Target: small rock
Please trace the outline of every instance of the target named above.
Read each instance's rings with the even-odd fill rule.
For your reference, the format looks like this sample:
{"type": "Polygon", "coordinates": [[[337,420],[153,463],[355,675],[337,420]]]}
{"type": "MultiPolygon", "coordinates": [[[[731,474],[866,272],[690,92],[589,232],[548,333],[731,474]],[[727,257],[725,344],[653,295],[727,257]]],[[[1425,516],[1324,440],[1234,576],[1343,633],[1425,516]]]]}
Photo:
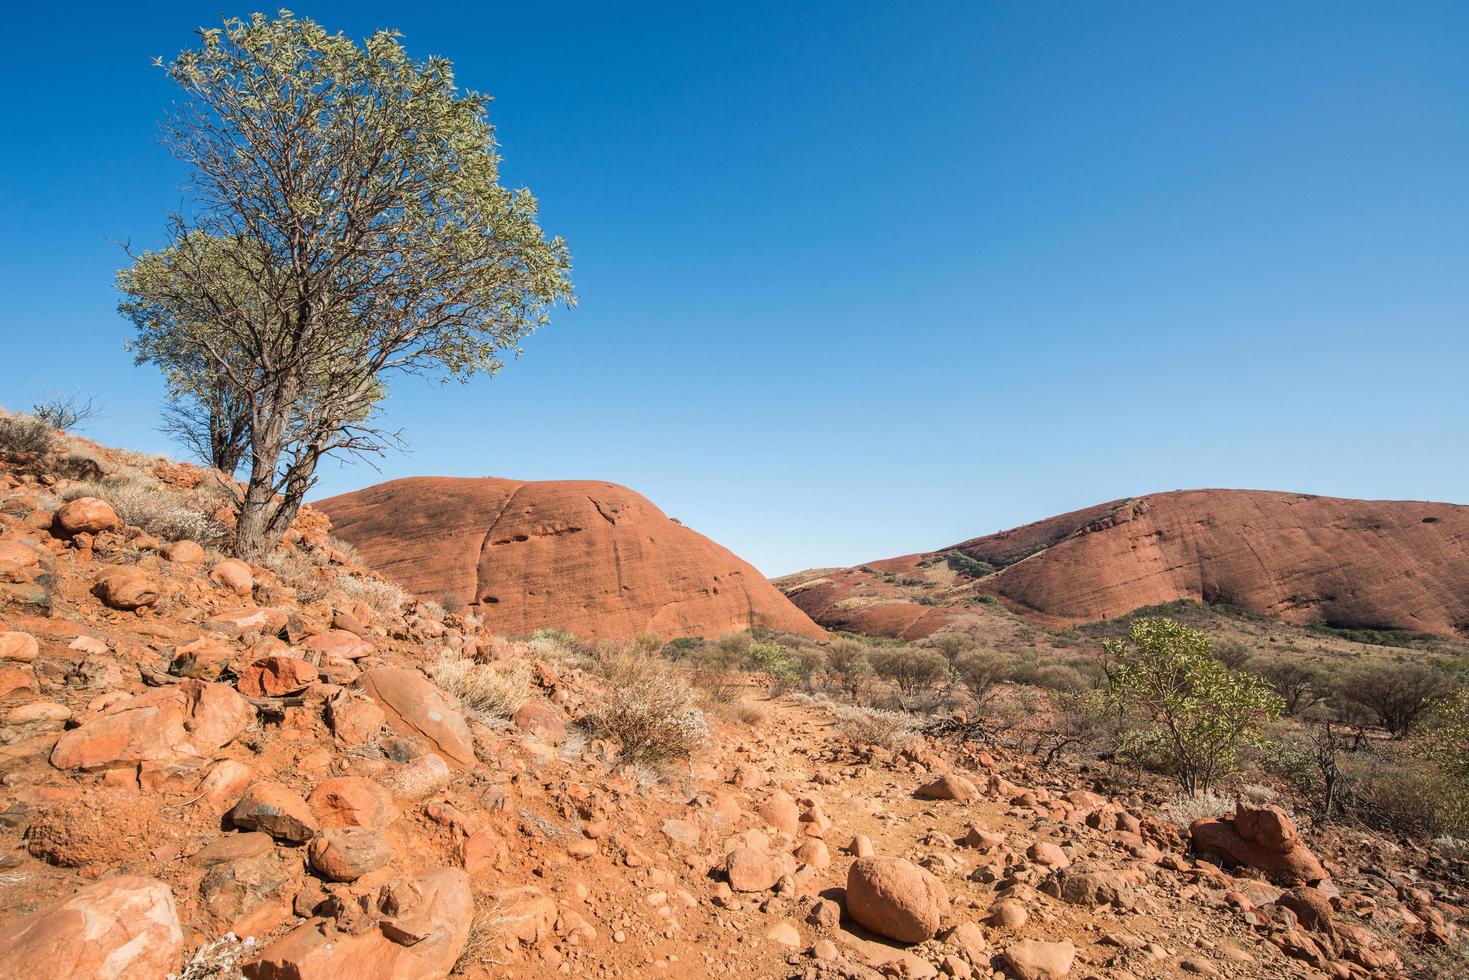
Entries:
{"type": "Polygon", "coordinates": [[[309,840],[319,831],[319,825],[305,800],[282,784],[271,781],[260,781],[251,785],[241,799],[230,812],[230,819],[234,826],[249,830],[260,830],[279,840],[299,844],[309,840]]]}
{"type": "Polygon", "coordinates": [[[1004,964],[1018,980],[1060,980],[1070,974],[1077,950],[1071,942],[1050,942],[1034,940],[1023,940],[1006,948],[1001,956],[1004,964]]]}

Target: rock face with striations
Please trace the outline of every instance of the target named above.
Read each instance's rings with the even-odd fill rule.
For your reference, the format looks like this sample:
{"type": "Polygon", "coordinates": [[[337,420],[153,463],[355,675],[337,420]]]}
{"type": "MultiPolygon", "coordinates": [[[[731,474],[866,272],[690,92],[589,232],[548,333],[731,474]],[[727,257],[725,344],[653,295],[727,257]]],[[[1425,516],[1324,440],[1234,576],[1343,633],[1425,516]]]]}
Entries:
{"type": "Polygon", "coordinates": [[[926,553],[789,577],[783,585],[796,603],[824,626],[912,639],[933,632],[978,598],[994,597],[1011,610],[1047,627],[1060,627],[1121,616],[1145,606],[1183,600],[1225,604],[1289,622],[1464,635],[1469,629],[1469,506],[1429,502],[1352,500],[1273,491],[1187,490],[1110,502],[926,553]],[[929,592],[940,600],[920,604],[892,580],[920,578],[966,560],[975,577],[929,592]]]}
{"type": "Polygon", "coordinates": [[[669,517],[642,496],[616,484],[588,481],[521,482],[491,478],[424,478],[392,481],[314,504],[331,517],[335,534],[352,544],[375,570],[423,598],[466,602],[497,632],[516,634],[540,628],[561,628],[587,639],[616,638],[650,631],[665,639],[693,635],[712,637],[758,625],[821,637],[822,631],[748,563],[669,517]]]}

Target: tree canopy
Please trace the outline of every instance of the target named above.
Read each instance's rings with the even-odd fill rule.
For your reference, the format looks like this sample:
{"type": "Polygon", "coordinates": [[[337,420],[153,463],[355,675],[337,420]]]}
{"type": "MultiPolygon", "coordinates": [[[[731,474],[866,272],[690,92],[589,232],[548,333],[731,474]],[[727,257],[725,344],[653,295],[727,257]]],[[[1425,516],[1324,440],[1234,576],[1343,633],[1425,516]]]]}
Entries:
{"type": "Polygon", "coordinates": [[[386,437],[371,421],[392,373],[406,373],[462,380],[476,374],[493,375],[558,303],[572,303],[569,253],[563,240],[544,236],[531,192],[502,186],[487,96],[459,90],[447,59],[412,60],[394,31],[379,31],[360,44],[283,10],[275,19],[259,14],[201,32],[202,45],[160,65],[188,99],[165,125],[165,145],[191,168],[188,208],[170,217],[168,247],[140,255],[121,275],[122,311],[136,326],[136,357],[163,369],[174,401],[224,394],[238,400],[249,438],[236,550],[250,557],[271,546],[289,526],[324,454],[381,451],[386,437]]]}

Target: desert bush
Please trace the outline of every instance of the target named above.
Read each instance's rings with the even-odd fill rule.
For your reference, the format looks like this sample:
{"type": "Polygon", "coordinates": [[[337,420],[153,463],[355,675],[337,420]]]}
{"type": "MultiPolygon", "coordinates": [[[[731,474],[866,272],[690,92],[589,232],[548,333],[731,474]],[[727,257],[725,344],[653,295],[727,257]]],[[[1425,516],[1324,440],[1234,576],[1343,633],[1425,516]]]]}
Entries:
{"type": "Polygon", "coordinates": [[[275,573],[282,583],[296,590],[298,601],[309,603],[321,597],[327,590],[327,584],[321,575],[321,565],[314,559],[314,555],[291,548],[278,548],[263,558],[261,564],[275,573]]]}
{"type": "Polygon", "coordinates": [[[446,652],[430,670],[430,675],[439,687],[456,697],[465,708],[493,719],[509,719],[531,696],[533,687],[529,667],[521,661],[480,663],[471,658],[446,652]]]}
{"type": "Polygon", "coordinates": [[[1123,733],[1119,747],[1124,754],[1166,770],[1178,780],[1187,794],[1208,791],[1217,779],[1234,769],[1241,744],[1260,742],[1262,724],[1280,713],[1282,700],[1258,677],[1231,671],[1211,656],[1209,642],[1202,633],[1164,618],[1139,618],[1132,622],[1127,640],[1105,640],[1106,653],[1113,661],[1108,699],[1134,725],[1123,733]]]}
{"type": "Polygon", "coordinates": [[[869,657],[868,647],[861,642],[849,639],[838,639],[831,643],[826,654],[826,677],[852,700],[856,700],[867,680],[874,672],[869,657]]]}
{"type": "Polygon", "coordinates": [[[891,749],[900,748],[915,732],[919,726],[919,720],[909,713],[852,705],[833,704],[829,706],[835,718],[838,732],[853,743],[863,745],[876,745],[891,749]]]}
{"type": "Polygon", "coordinates": [[[229,541],[230,531],[204,511],[205,504],[195,495],[170,489],[145,477],[125,474],[119,476],[73,484],[63,491],[62,496],[68,500],[91,496],[104,500],[111,506],[125,524],[137,527],[167,541],[192,540],[207,547],[220,547],[229,541]]]}
{"type": "Polygon", "coordinates": [[[971,649],[957,655],[952,662],[954,673],[977,705],[986,705],[995,695],[999,685],[1007,676],[1008,662],[994,651],[971,649]]]}
{"type": "Polygon", "coordinates": [[[793,689],[805,687],[809,677],[804,664],[789,648],[777,643],[753,643],[750,648],[750,661],[753,668],[771,678],[772,682],[771,694],[777,695],[793,689]]]}
{"type": "Polygon", "coordinates": [[[1075,668],[1062,664],[1052,664],[1043,665],[1036,673],[1034,682],[1036,686],[1052,691],[1070,693],[1078,693],[1088,690],[1091,686],[1089,679],[1075,668]]]}
{"type": "Polygon", "coordinates": [[[70,395],[52,395],[35,404],[33,411],[35,416],[51,428],[66,431],[83,426],[100,415],[101,407],[93,397],[83,398],[79,393],[70,395]]]}
{"type": "Polygon", "coordinates": [[[339,575],[335,585],[349,598],[363,602],[382,615],[391,616],[401,614],[403,607],[412,599],[408,592],[397,584],[375,577],[350,574],[339,575]]]}
{"type": "Polygon", "coordinates": [[[676,661],[689,659],[696,655],[705,645],[705,641],[700,637],[682,637],[671,640],[665,644],[661,652],[663,656],[676,661]]]}
{"type": "Polygon", "coordinates": [[[698,706],[698,694],[670,662],[631,646],[601,651],[595,667],[606,686],[608,696],[579,719],[581,724],[593,737],[607,738],[620,744],[622,763],[656,765],[688,757],[708,740],[707,722],[698,706]]]}
{"type": "Polygon", "coordinates": [[[1414,837],[1463,836],[1469,833],[1469,793],[1462,782],[1400,744],[1388,744],[1367,751],[1348,754],[1342,761],[1343,784],[1342,806],[1350,815],[1371,826],[1414,837]]]}
{"type": "Polygon", "coordinates": [[[1453,684],[1448,675],[1434,667],[1417,663],[1360,664],[1344,672],[1338,679],[1333,689],[1336,700],[1346,706],[1356,705],[1378,724],[1394,736],[1404,735],[1429,713],[1436,703],[1452,694],[1453,684]]]}
{"type": "Polygon", "coordinates": [[[1255,651],[1250,646],[1239,640],[1231,638],[1219,638],[1211,642],[1211,652],[1214,658],[1231,670],[1242,670],[1255,655],[1255,651]]]}
{"type": "Polygon", "coordinates": [[[0,452],[14,452],[44,454],[50,451],[54,442],[54,433],[52,427],[43,420],[33,415],[14,413],[0,413],[0,452]]]}
{"type": "Polygon", "coordinates": [[[948,677],[948,664],[943,655],[933,650],[916,647],[895,647],[876,650],[870,655],[872,666],[877,675],[893,683],[905,699],[914,699],[922,696],[948,677]]]}
{"type": "Polygon", "coordinates": [[[1282,699],[1285,713],[1292,716],[1299,714],[1318,701],[1324,693],[1325,685],[1324,676],[1321,671],[1312,665],[1284,657],[1262,657],[1249,660],[1245,668],[1266,680],[1282,699]]]}

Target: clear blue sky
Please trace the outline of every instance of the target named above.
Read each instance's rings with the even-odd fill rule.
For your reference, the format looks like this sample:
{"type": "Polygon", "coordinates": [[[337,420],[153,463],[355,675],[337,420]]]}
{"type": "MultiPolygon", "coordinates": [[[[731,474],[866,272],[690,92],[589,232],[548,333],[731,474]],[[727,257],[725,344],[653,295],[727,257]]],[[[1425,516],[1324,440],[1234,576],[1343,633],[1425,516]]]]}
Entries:
{"type": "MultiPolygon", "coordinates": [[[[387,417],[413,440],[412,454],[324,473],[318,496],[410,473],[604,479],[624,483],[773,574],[922,550],[1119,496],[1193,486],[1276,488],[1337,495],[1469,501],[1469,4],[746,3],[719,4],[294,4],[294,10],[358,37],[381,25],[400,28],[412,53],[452,58],[463,84],[491,93],[509,181],[537,192],[546,228],[570,240],[581,305],[532,338],[499,378],[461,388],[404,379],[392,391],[387,417]]],[[[0,280],[5,298],[0,403],[22,408],[48,388],[95,392],[108,412],[87,434],[106,442],[159,451],[157,373],[131,367],[111,285],[123,241],[155,247],[183,174],[157,143],[157,122],[174,93],[149,59],[189,46],[195,26],[217,23],[220,3],[27,5],[8,13],[0,187],[0,280]]]]}

